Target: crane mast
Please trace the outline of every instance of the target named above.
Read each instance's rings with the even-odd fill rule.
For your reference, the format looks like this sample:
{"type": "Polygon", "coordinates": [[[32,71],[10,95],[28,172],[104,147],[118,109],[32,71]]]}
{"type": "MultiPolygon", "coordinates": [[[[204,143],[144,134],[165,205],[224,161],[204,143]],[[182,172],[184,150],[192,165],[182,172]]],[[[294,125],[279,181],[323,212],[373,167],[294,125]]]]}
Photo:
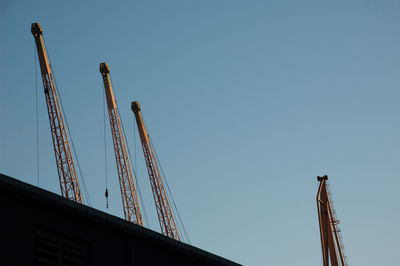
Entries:
{"type": "Polygon", "coordinates": [[[42,35],[43,31],[39,23],[33,23],[31,27],[31,31],[34,37],[37,49],[41,72],[48,113],[55,156],[62,195],[63,196],[76,202],[83,203],[75,167],[63,118],[58,95],[47,53],[45,49],[44,40],[42,35]]]}
{"type": "Polygon", "coordinates": [[[115,99],[109,73],[110,71],[107,63],[100,63],[100,72],[102,76],[105,92],[112,136],[119,180],[124,211],[125,219],[132,222],[143,226],[142,217],[138,201],[135,185],[133,180],[132,167],[128,156],[127,147],[115,99]]]}
{"type": "Polygon", "coordinates": [[[163,234],[172,238],[176,240],[180,240],[175,222],[169,202],[156,160],[149,138],[141,113],[141,108],[138,102],[134,100],[131,104],[132,111],[134,112],[140,137],[145,159],[150,181],[154,199],[161,229],[163,234]]]}
{"type": "Polygon", "coordinates": [[[320,232],[322,249],[323,259],[323,266],[330,266],[328,265],[337,266],[344,266],[348,265],[344,253],[344,249],[341,238],[340,231],[338,227],[339,221],[335,217],[335,211],[332,202],[330,198],[329,186],[327,182],[328,176],[318,176],[317,179],[320,183],[317,196],[318,215],[319,221],[320,232]]]}

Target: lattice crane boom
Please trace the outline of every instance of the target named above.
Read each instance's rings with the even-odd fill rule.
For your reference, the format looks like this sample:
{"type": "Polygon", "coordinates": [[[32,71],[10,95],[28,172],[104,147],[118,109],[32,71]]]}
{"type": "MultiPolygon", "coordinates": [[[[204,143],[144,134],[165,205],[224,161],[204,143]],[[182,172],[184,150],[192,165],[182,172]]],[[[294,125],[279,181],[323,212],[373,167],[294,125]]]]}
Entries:
{"type": "Polygon", "coordinates": [[[176,225],[167,195],[156,159],[155,155],[153,151],[147,131],[141,114],[141,108],[138,102],[134,100],[131,104],[132,111],[134,112],[140,137],[150,181],[157,212],[161,229],[163,234],[172,238],[176,240],[180,240],[176,225]]]}
{"type": "Polygon", "coordinates": [[[338,227],[339,221],[335,217],[335,211],[333,207],[333,204],[330,198],[329,188],[327,182],[328,176],[317,177],[317,179],[320,183],[316,200],[317,200],[319,222],[321,242],[323,258],[323,266],[330,266],[328,265],[337,266],[347,266],[346,257],[344,254],[344,249],[343,244],[341,238],[339,226],[338,227]]]}
{"type": "Polygon", "coordinates": [[[100,63],[100,72],[102,76],[105,92],[112,136],[119,180],[125,219],[132,222],[143,226],[143,222],[132,172],[132,167],[129,158],[125,139],[113,91],[109,72],[110,72],[107,63],[100,63]]]}
{"type": "Polygon", "coordinates": [[[83,203],[77,176],[68,138],[57,91],[47,53],[45,49],[44,40],[42,35],[43,31],[39,23],[33,23],[31,27],[31,31],[34,37],[37,49],[41,72],[48,113],[55,156],[61,191],[63,196],[76,202],[83,203]]]}

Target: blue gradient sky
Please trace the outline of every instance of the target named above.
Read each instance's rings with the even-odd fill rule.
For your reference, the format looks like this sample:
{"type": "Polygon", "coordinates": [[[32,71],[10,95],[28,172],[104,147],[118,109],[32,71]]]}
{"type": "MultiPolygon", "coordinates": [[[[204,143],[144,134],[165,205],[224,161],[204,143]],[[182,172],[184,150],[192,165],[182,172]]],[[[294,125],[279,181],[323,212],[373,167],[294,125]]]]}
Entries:
{"type": "MultiPolygon", "coordinates": [[[[134,1],[130,3],[114,1],[1,1],[0,6],[0,151],[0,171],[36,186],[35,45],[30,30],[31,23],[37,21],[41,24],[72,134],[94,208],[123,217],[109,126],[106,120],[110,209],[105,208],[104,191],[105,187],[103,119],[103,91],[99,63],[108,62],[129,144],[134,154],[134,121],[129,102],[138,100],[193,245],[245,265],[321,265],[321,251],[315,198],[318,185],[316,175],[328,174],[349,262],[353,266],[400,265],[400,209],[399,204],[400,174],[400,120],[400,1],[219,1],[134,1]]],[[[40,169],[40,187],[58,193],[59,188],[42,85],[38,78],[40,169]]],[[[158,224],[142,153],[137,147],[136,166],[151,229],[159,231],[158,224]]]]}

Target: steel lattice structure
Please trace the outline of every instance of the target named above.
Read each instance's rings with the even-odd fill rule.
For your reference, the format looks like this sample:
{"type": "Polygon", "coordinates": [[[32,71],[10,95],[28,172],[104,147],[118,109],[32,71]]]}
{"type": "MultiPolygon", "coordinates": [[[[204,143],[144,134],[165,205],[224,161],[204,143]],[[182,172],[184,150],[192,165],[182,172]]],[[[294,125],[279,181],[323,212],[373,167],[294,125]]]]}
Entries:
{"type": "Polygon", "coordinates": [[[175,222],[168,198],[156,160],[149,138],[141,113],[141,108],[138,102],[136,101],[131,104],[132,111],[134,112],[140,137],[150,181],[154,199],[161,229],[163,234],[172,238],[176,240],[180,240],[180,239],[175,222]]]}
{"type": "Polygon", "coordinates": [[[106,97],[111,130],[115,155],[120,186],[122,200],[125,219],[132,222],[143,226],[142,216],[139,204],[132,172],[132,167],[129,158],[125,139],[113,91],[109,73],[110,71],[108,65],[105,63],[100,63],[100,72],[102,76],[106,97]]]}
{"type": "Polygon", "coordinates": [[[61,191],[63,196],[76,202],[82,203],[82,198],[73,159],[65,126],[59,99],[47,53],[45,49],[44,41],[42,35],[43,31],[39,23],[33,23],[31,29],[33,35],[35,40],[40,66],[47,107],[54,150],[61,191]]]}
{"type": "Polygon", "coordinates": [[[316,177],[320,183],[316,200],[317,200],[318,212],[319,223],[323,258],[323,265],[326,266],[332,265],[333,266],[347,266],[346,257],[344,254],[344,249],[341,238],[340,231],[338,225],[340,221],[335,218],[335,211],[330,196],[329,188],[327,182],[328,176],[316,177]]]}

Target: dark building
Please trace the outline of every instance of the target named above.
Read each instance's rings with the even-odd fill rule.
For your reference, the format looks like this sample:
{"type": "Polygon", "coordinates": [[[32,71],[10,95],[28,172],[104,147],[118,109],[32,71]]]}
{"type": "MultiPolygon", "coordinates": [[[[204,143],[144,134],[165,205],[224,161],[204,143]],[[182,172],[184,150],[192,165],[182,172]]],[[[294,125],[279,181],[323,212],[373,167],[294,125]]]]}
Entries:
{"type": "Polygon", "coordinates": [[[17,265],[94,265],[99,266],[106,265],[110,266],[119,265],[240,265],[231,261],[178,241],[171,239],[151,230],[136,225],[119,218],[86,206],[78,204],[55,194],[17,180],[0,173],[0,207],[1,211],[0,230],[0,265],[8,266],[17,265]]]}

